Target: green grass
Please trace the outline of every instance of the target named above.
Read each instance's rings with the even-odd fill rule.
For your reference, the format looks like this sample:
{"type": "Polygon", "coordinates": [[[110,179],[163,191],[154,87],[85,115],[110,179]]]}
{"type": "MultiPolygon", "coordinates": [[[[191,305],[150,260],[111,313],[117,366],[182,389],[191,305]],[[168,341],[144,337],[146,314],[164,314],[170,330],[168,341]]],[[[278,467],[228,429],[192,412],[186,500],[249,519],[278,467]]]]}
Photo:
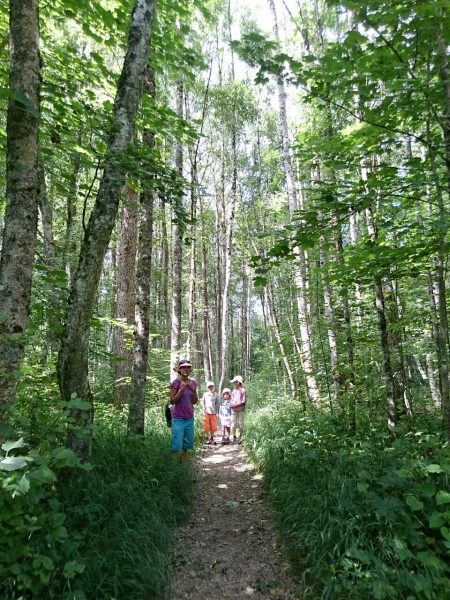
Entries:
{"type": "Polygon", "coordinates": [[[419,430],[403,432],[393,444],[382,428],[375,427],[357,436],[350,435],[343,421],[330,415],[304,416],[298,409],[298,404],[289,400],[271,403],[270,399],[250,416],[246,443],[253,459],[264,473],[269,497],[296,571],[303,577],[311,598],[358,600],[362,598],[420,600],[443,600],[450,597],[450,463],[447,446],[437,427],[431,422],[419,430]]]}
{"type": "Polygon", "coordinates": [[[149,600],[164,597],[167,584],[172,529],[186,517],[190,510],[192,479],[190,468],[172,464],[168,446],[168,437],[160,432],[155,431],[142,438],[121,435],[103,434],[95,441],[93,457],[95,468],[90,472],[70,481],[62,492],[70,529],[80,535],[79,555],[86,568],[77,581],[76,588],[83,592],[86,598],[95,600],[128,598],[149,600]]]}

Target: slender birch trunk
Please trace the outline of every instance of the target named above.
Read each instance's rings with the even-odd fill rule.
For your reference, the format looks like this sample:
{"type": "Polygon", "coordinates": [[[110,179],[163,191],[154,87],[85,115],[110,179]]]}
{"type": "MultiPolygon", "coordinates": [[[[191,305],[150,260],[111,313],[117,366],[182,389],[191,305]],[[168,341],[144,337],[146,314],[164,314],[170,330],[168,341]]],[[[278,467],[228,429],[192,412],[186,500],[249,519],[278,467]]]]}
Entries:
{"type": "Polygon", "coordinates": [[[165,202],[161,200],[160,206],[162,214],[161,217],[162,254],[162,264],[163,268],[162,281],[162,303],[164,315],[164,322],[167,326],[167,346],[170,347],[170,330],[171,316],[169,298],[169,275],[170,255],[167,222],[167,215],[165,202]]]}
{"type": "Polygon", "coordinates": [[[191,157],[191,197],[190,216],[191,220],[190,231],[190,268],[188,298],[188,327],[186,347],[187,356],[189,356],[195,369],[199,367],[197,353],[192,351],[195,343],[196,317],[197,274],[196,247],[196,228],[195,223],[197,212],[197,190],[198,186],[197,175],[197,164],[196,157],[191,157]]]}
{"type": "Polygon", "coordinates": [[[289,362],[288,357],[281,334],[279,322],[274,300],[272,285],[268,284],[266,287],[266,295],[268,311],[268,315],[272,330],[278,345],[282,360],[286,373],[291,391],[292,397],[295,398],[296,394],[296,387],[293,372],[289,362]]]}
{"type": "MultiPolygon", "coordinates": [[[[438,275],[439,303],[438,307],[439,315],[438,346],[438,361],[441,378],[441,396],[444,426],[446,430],[448,439],[450,440],[450,394],[449,371],[449,341],[448,320],[446,304],[446,286],[445,282],[447,254],[445,249],[447,228],[446,208],[444,204],[442,192],[438,194],[439,228],[438,275]]],[[[447,191],[450,195],[450,75],[449,58],[447,52],[447,45],[443,34],[444,23],[448,23],[448,11],[442,8],[441,13],[442,18],[439,23],[438,38],[439,73],[443,91],[445,107],[444,112],[443,132],[445,149],[445,164],[447,172],[447,191]]]]}
{"type": "Polygon", "coordinates": [[[135,283],[137,224],[137,194],[126,183],[124,187],[125,201],[122,209],[121,224],[121,230],[118,244],[116,304],[114,318],[121,324],[113,326],[112,347],[112,352],[115,356],[114,373],[115,378],[112,399],[113,405],[122,406],[128,396],[133,358],[130,343],[130,331],[134,325],[134,311],[135,299],[134,295],[135,283]]]}
{"type": "Polygon", "coordinates": [[[209,303],[208,284],[207,261],[207,251],[205,239],[204,225],[202,222],[202,249],[201,270],[202,274],[201,278],[202,284],[203,316],[203,326],[202,345],[203,363],[205,381],[212,380],[212,364],[211,347],[210,324],[209,303]]]}
{"type": "MultiPolygon", "coordinates": [[[[183,210],[183,194],[176,198],[175,205],[176,218],[173,227],[172,268],[172,297],[171,320],[170,351],[170,367],[169,378],[173,379],[177,364],[180,357],[181,349],[181,328],[182,306],[182,281],[183,233],[184,227],[181,221],[181,217],[183,210]]],[[[180,82],[177,87],[177,115],[181,120],[184,115],[184,97],[183,84],[180,82]]],[[[183,147],[181,142],[177,142],[176,148],[175,165],[181,178],[183,174],[183,147]]]]}
{"type": "MultiPolygon", "coordinates": [[[[381,277],[375,276],[375,301],[378,319],[378,323],[383,361],[383,369],[385,385],[385,394],[387,409],[388,425],[388,429],[393,438],[395,435],[395,429],[397,422],[397,408],[395,403],[394,388],[394,380],[389,343],[389,336],[386,315],[385,302],[381,277]]],[[[377,238],[377,232],[371,208],[366,208],[366,221],[369,235],[372,242],[376,242],[377,238]]]]}
{"type": "MultiPolygon", "coordinates": [[[[224,216],[226,223],[226,231],[224,265],[223,272],[224,276],[222,300],[221,321],[221,348],[220,371],[220,378],[219,389],[222,389],[227,374],[229,369],[229,347],[230,339],[228,325],[229,318],[230,300],[231,267],[235,213],[237,197],[237,135],[236,112],[236,106],[233,97],[231,111],[231,155],[232,165],[231,186],[226,214],[224,216]]],[[[231,49],[231,84],[234,86],[235,80],[234,53],[231,49]]],[[[228,20],[229,36],[231,40],[231,9],[229,1],[228,6],[228,20]]]]}
{"type": "Polygon", "coordinates": [[[328,257],[323,246],[326,240],[322,239],[322,245],[320,251],[320,258],[322,273],[323,301],[324,301],[324,313],[327,325],[327,334],[330,357],[331,371],[333,383],[333,391],[334,401],[340,409],[342,405],[341,390],[342,381],[340,371],[339,356],[337,343],[336,326],[336,322],[332,297],[331,290],[328,279],[328,257]]]}
{"type": "Polygon", "coordinates": [[[9,8],[10,20],[10,60],[9,97],[6,126],[7,140],[6,173],[6,201],[0,267],[0,425],[8,423],[10,410],[14,402],[19,370],[24,356],[24,337],[28,320],[38,218],[38,145],[40,94],[40,68],[38,0],[10,0],[9,8]]]}
{"type": "MultiPolygon", "coordinates": [[[[76,243],[74,233],[74,226],[77,208],[76,204],[78,193],[78,183],[81,167],[80,153],[73,153],[71,171],[69,178],[67,200],[66,217],[66,225],[61,260],[61,268],[66,271],[69,290],[72,284],[75,270],[74,259],[76,248],[76,243]]],[[[79,132],[77,142],[81,146],[82,143],[81,134],[79,132]]]]}
{"type": "MultiPolygon", "coordinates": [[[[300,248],[296,248],[295,273],[295,282],[297,290],[297,301],[299,320],[303,367],[305,375],[308,396],[314,406],[320,409],[320,395],[314,371],[312,357],[312,349],[310,329],[308,318],[307,283],[306,277],[307,269],[305,252],[300,248]]],[[[286,94],[282,77],[277,80],[279,106],[279,120],[282,143],[283,157],[288,193],[289,214],[292,218],[299,205],[293,171],[289,139],[286,103],[286,94]]],[[[273,0],[268,0],[273,19],[273,28],[275,39],[279,44],[280,41],[275,4],[273,0]]]]}
{"type": "Polygon", "coordinates": [[[104,257],[116,219],[119,203],[120,192],[125,181],[126,169],[124,158],[133,139],[135,121],[142,90],[144,74],[149,55],[149,43],[156,0],[136,0],[132,15],[126,54],[114,104],[112,124],[106,156],[104,171],[82,245],[77,269],[70,294],[58,364],[58,377],[62,397],[66,402],[75,396],[89,403],[87,410],[75,409],[73,415],[77,428],[87,428],[81,436],[73,430],[69,435],[69,445],[80,458],[89,460],[91,452],[91,433],[90,428],[93,418],[92,398],[88,378],[88,353],[89,327],[94,305],[104,257]]]}
{"type": "MultiPolygon", "coordinates": [[[[150,290],[152,265],[153,227],[154,193],[151,182],[147,182],[140,196],[140,220],[138,244],[136,274],[135,319],[133,357],[130,392],[128,398],[129,409],[128,428],[130,432],[143,435],[145,427],[145,396],[147,387],[146,380],[148,361],[150,322],[149,324],[150,300],[150,290]]],[[[155,96],[155,87],[152,70],[148,69],[145,84],[145,91],[154,102],[155,96]]],[[[143,136],[143,144],[151,153],[155,145],[154,132],[146,130],[143,136]]]]}

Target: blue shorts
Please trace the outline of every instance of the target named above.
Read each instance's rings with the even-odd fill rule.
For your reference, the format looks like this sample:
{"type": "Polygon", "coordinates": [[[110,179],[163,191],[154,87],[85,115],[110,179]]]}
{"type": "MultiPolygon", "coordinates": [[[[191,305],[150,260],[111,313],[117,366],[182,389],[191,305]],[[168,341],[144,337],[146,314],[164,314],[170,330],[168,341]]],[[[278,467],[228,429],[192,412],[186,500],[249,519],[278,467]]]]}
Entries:
{"type": "Polygon", "coordinates": [[[194,417],[187,419],[172,417],[172,424],[171,428],[172,432],[171,445],[171,450],[175,452],[179,452],[183,450],[192,450],[194,447],[194,417]]]}

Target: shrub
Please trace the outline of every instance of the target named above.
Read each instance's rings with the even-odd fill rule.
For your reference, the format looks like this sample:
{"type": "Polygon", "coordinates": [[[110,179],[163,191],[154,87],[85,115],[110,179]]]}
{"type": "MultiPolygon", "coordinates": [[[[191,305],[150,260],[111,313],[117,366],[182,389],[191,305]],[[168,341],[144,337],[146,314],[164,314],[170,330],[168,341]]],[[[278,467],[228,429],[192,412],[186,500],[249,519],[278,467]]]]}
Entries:
{"type": "Polygon", "coordinates": [[[381,429],[374,427],[364,435],[354,436],[349,434],[343,421],[329,415],[307,417],[298,412],[298,406],[290,400],[276,407],[263,408],[253,416],[247,440],[253,458],[265,473],[268,492],[293,561],[307,576],[315,597],[346,600],[354,598],[441,600],[447,596],[449,587],[450,527],[450,462],[443,436],[432,431],[404,432],[393,444],[381,429]]]}

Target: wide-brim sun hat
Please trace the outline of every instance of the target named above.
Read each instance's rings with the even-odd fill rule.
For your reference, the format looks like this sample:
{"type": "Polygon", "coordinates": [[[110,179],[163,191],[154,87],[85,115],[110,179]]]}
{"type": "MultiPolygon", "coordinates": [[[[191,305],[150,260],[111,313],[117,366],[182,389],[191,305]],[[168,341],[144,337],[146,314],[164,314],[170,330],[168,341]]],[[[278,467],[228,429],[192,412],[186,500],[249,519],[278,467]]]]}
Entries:
{"type": "Polygon", "coordinates": [[[231,390],[228,388],[224,388],[222,392],[222,395],[226,393],[230,394],[231,396],[231,390]]]}
{"type": "Polygon", "coordinates": [[[207,389],[208,388],[210,387],[214,387],[215,385],[216,384],[212,381],[208,381],[206,384],[207,389]]]}
{"type": "Polygon", "coordinates": [[[191,367],[192,369],[192,365],[190,361],[186,359],[180,359],[179,363],[178,364],[178,368],[185,367],[191,367]]]}
{"type": "Polygon", "coordinates": [[[231,383],[233,383],[237,381],[238,382],[242,384],[243,382],[243,378],[239,375],[236,376],[235,375],[231,381],[231,383]]]}

